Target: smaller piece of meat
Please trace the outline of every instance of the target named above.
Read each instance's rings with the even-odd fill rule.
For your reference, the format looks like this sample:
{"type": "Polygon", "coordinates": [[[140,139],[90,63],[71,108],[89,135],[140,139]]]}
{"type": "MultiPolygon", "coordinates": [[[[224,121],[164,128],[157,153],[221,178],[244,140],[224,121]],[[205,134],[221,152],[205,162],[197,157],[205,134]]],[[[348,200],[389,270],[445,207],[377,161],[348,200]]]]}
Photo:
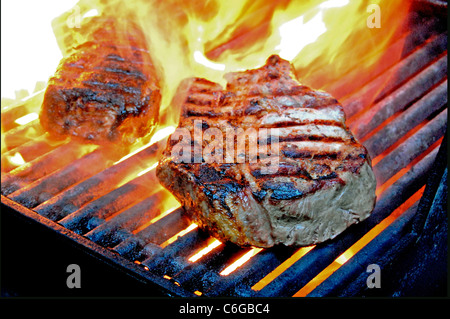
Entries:
{"type": "Polygon", "coordinates": [[[49,81],[40,114],[41,125],[54,136],[64,138],[68,136],[88,142],[98,144],[117,142],[127,145],[150,133],[157,122],[161,98],[159,80],[153,63],[147,48],[144,35],[137,25],[127,21],[95,16],[80,32],[88,40],[75,48],[69,56],[62,59],[55,74],[49,81]]]}

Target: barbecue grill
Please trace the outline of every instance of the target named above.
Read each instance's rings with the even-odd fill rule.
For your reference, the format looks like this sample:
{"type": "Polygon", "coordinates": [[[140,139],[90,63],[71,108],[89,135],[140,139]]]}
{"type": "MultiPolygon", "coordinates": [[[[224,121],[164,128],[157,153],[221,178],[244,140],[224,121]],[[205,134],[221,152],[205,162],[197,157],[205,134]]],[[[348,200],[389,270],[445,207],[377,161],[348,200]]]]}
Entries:
{"type": "MultiPolygon", "coordinates": [[[[156,160],[164,147],[168,136],[161,135],[131,153],[117,151],[113,158],[107,147],[79,145],[69,140],[50,143],[37,118],[23,125],[18,120],[31,111],[27,105],[39,104],[44,92],[39,92],[2,112],[3,140],[8,147],[2,151],[2,294],[8,296],[36,295],[69,296],[80,294],[204,297],[231,296],[250,297],[331,296],[434,296],[447,294],[447,217],[446,213],[447,181],[446,154],[447,99],[447,1],[414,1],[403,32],[398,36],[403,47],[401,60],[392,65],[380,61],[375,73],[355,91],[337,97],[344,107],[350,128],[369,151],[378,185],[376,207],[368,219],[350,228],[333,240],[314,246],[297,248],[277,247],[268,249],[244,248],[214,240],[187,219],[183,210],[158,183],[155,174],[156,160]],[[84,289],[68,289],[66,285],[66,267],[73,263],[81,265],[84,289]],[[381,288],[370,288],[368,284],[369,265],[376,265],[381,273],[381,288]],[[377,91],[375,100],[368,105],[367,97],[377,91]]],[[[339,83],[326,84],[323,89],[332,92],[338,87],[344,88],[350,75],[343,76],[339,83]]]]}

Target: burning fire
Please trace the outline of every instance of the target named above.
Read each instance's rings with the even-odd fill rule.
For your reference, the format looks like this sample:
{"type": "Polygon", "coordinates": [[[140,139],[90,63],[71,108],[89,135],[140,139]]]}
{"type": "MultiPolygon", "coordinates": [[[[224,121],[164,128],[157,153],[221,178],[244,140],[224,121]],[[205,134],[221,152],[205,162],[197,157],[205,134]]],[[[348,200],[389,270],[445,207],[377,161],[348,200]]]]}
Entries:
{"type": "MultiPolygon", "coordinates": [[[[150,51],[158,67],[159,77],[163,80],[162,101],[160,113],[161,123],[151,139],[137,143],[125,154],[121,154],[105,166],[118,165],[170,135],[177,125],[179,112],[176,97],[177,86],[184,79],[190,77],[202,77],[225,85],[224,73],[260,67],[272,53],[291,61],[301,82],[314,88],[327,90],[339,99],[354,91],[367,79],[374,76],[381,69],[395,63],[400,57],[402,45],[397,45],[395,50],[390,49],[394,39],[403,31],[401,27],[409,8],[405,1],[359,0],[321,0],[299,1],[284,0],[276,1],[262,0],[166,1],[146,0],[124,1],[80,0],[73,8],[53,20],[52,26],[62,56],[67,56],[75,45],[85,42],[85,36],[79,32],[79,26],[88,23],[90,17],[103,15],[132,20],[144,29],[150,51]]],[[[2,103],[2,177],[13,169],[24,167],[35,158],[26,155],[28,142],[40,141],[49,148],[41,151],[43,155],[60,145],[66,145],[67,141],[54,141],[39,127],[38,118],[44,91],[42,90],[27,98],[8,105],[2,103]]],[[[264,280],[253,288],[257,291],[314,247],[306,247],[301,249],[264,280]]],[[[173,212],[179,205],[173,196],[166,195],[160,215],[133,231],[135,233],[173,212]]],[[[228,275],[243,265],[263,249],[251,248],[219,274],[228,275]]],[[[132,172],[132,176],[141,177],[154,171],[160,153],[156,152],[154,156],[132,172]]],[[[196,262],[223,243],[211,238],[206,246],[188,258],[190,262],[196,262]]],[[[166,241],[160,246],[165,247],[178,238],[197,228],[196,223],[191,225],[166,241]]],[[[80,150],[70,155],[76,159],[87,153],[86,148],[78,144],[71,144],[80,150]]],[[[373,92],[373,96],[366,98],[369,106],[378,92],[373,92]]],[[[338,261],[344,262],[351,256],[343,255],[338,261]]],[[[9,61],[14,64],[21,61],[9,61]]]]}
{"type": "MultiPolygon", "coordinates": [[[[139,24],[145,32],[150,51],[159,67],[160,76],[163,80],[163,99],[161,109],[161,128],[176,126],[179,111],[173,102],[176,91],[181,80],[192,76],[201,77],[224,84],[223,75],[227,72],[260,67],[271,54],[277,54],[293,63],[301,80],[312,87],[328,89],[338,98],[353,90],[360,82],[346,77],[345,90],[332,85],[351,71],[358,77],[372,73],[392,40],[392,36],[398,32],[409,6],[399,1],[380,1],[316,0],[304,2],[284,0],[275,2],[266,0],[252,1],[229,0],[225,1],[151,1],[137,0],[124,3],[120,1],[80,0],[75,6],[52,21],[53,30],[62,55],[68,55],[73,47],[85,41],[85,35],[80,27],[89,24],[90,17],[104,15],[117,17],[118,21],[130,19],[139,24]],[[378,24],[372,24],[373,20],[378,20],[378,24]]],[[[28,125],[37,119],[42,99],[43,90],[29,101],[24,101],[20,117],[14,119],[14,126],[28,125]]],[[[395,62],[401,52],[389,52],[389,59],[395,62]]],[[[2,122],[2,141],[7,142],[3,137],[7,129],[2,122]]],[[[2,104],[2,115],[10,108],[2,104]]]]}
{"type": "MultiPolygon", "coordinates": [[[[158,64],[164,83],[162,110],[167,109],[170,105],[180,81],[191,76],[202,77],[225,85],[223,75],[228,72],[260,67],[270,55],[277,54],[293,63],[301,80],[314,88],[323,88],[332,83],[340,80],[342,76],[355,69],[359,76],[370,73],[391,43],[392,36],[397,33],[409,6],[401,1],[355,0],[272,1],[263,0],[255,1],[230,0],[224,1],[151,1],[137,0],[124,3],[120,1],[80,0],[72,10],[55,19],[52,23],[57,40],[63,55],[70,53],[73,46],[84,41],[77,28],[77,23],[81,25],[93,15],[105,15],[132,20],[140,24],[146,34],[151,53],[158,64]],[[372,24],[373,20],[377,20],[378,24],[372,24]]],[[[399,58],[400,52],[390,52],[390,59],[394,61],[399,58]]],[[[339,98],[342,94],[339,89],[330,91],[339,98]]],[[[347,88],[354,85],[352,81],[346,81],[347,88]]],[[[177,116],[172,116],[173,124],[177,122],[177,116]]],[[[171,106],[168,112],[177,113],[171,106]]]]}

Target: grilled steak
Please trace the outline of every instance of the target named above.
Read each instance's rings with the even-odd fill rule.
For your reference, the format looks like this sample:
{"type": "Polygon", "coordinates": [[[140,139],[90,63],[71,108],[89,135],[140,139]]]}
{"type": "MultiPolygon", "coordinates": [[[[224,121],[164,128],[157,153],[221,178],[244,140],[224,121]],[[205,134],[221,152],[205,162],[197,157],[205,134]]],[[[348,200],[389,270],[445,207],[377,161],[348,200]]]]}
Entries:
{"type": "Polygon", "coordinates": [[[137,26],[128,22],[119,24],[117,20],[95,17],[79,32],[88,40],[73,49],[71,54],[62,59],[55,74],[49,81],[41,110],[40,119],[42,126],[55,136],[64,137],[68,135],[93,143],[116,142],[133,143],[136,138],[149,134],[157,120],[161,98],[159,84],[153,63],[147,49],[144,34],[137,26]]]}
{"type": "Polygon", "coordinates": [[[303,86],[293,78],[290,63],[274,55],[261,68],[228,74],[224,77],[228,80],[226,91],[219,85],[203,79],[195,78],[184,84],[185,97],[178,129],[171,137],[157,168],[157,174],[162,184],[173,193],[185,207],[187,213],[194,222],[222,241],[228,241],[244,246],[270,247],[277,244],[292,245],[307,245],[316,244],[335,237],[349,226],[368,217],[373,209],[375,202],[375,180],[367,151],[353,136],[345,124],[345,116],[341,105],[329,94],[303,86]],[[230,132],[255,130],[261,132],[263,128],[272,130],[275,134],[257,135],[258,154],[252,154],[249,141],[245,154],[239,146],[245,136],[236,134],[229,139],[230,132]],[[234,163],[228,161],[234,151],[234,163]],[[201,132],[204,140],[195,139],[201,132]],[[226,149],[230,140],[234,146],[226,149]],[[274,159],[277,164],[268,169],[274,159]],[[267,143],[267,150],[259,148],[267,143]],[[199,153],[199,146],[204,151],[199,153]]]}

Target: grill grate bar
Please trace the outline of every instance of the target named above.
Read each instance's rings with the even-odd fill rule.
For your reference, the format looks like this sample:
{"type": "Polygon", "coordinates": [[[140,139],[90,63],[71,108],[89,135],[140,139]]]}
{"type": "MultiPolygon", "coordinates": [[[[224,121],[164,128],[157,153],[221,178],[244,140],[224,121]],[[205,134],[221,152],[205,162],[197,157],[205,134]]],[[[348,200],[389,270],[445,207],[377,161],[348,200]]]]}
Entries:
{"type": "Polygon", "coordinates": [[[244,297],[248,297],[253,296],[255,292],[251,288],[251,287],[281,264],[284,260],[288,259],[295,251],[295,249],[290,247],[285,247],[276,250],[272,249],[267,249],[260,252],[253,257],[236,271],[227,276],[221,277],[219,279],[215,284],[205,291],[206,296],[214,297],[224,295],[236,295],[244,297]]]}
{"type": "Polygon", "coordinates": [[[150,257],[157,251],[159,252],[162,249],[158,245],[166,240],[178,232],[178,230],[189,225],[189,221],[183,214],[183,208],[179,208],[169,213],[167,216],[152,223],[138,232],[133,231],[134,235],[128,238],[114,248],[115,251],[133,261],[137,261],[141,262],[150,257]]]}
{"type": "Polygon", "coordinates": [[[86,234],[85,237],[105,247],[114,247],[129,237],[133,236],[132,231],[161,213],[160,209],[163,196],[162,191],[148,197],[139,203],[125,210],[108,221],[95,228],[86,234]]]}
{"type": "MultiPolygon", "coordinates": [[[[2,133],[2,147],[4,147],[10,151],[26,143],[31,142],[39,138],[45,134],[38,120],[35,120],[27,124],[22,125],[2,133]]],[[[4,129],[3,124],[2,127],[4,129]]]]}
{"type": "Polygon", "coordinates": [[[341,101],[347,116],[349,119],[375,100],[376,102],[385,97],[400,85],[429,64],[432,63],[436,56],[445,52],[447,45],[447,33],[435,37],[427,42],[421,47],[399,62],[388,70],[377,77],[349,96],[345,97],[341,101]]]}
{"type": "Polygon", "coordinates": [[[364,144],[372,158],[374,158],[379,155],[396,142],[401,137],[424,121],[435,112],[443,108],[447,103],[447,79],[430,92],[424,96],[410,107],[398,117],[393,120],[365,141],[364,144]]]}
{"type": "MultiPolygon", "coordinates": [[[[145,198],[159,190],[154,187],[157,180],[154,170],[127,183],[107,194],[93,201],[74,212],[59,220],[59,223],[69,229],[81,234],[88,232],[98,226],[113,215],[145,198]]],[[[57,220],[63,216],[64,212],[59,212],[59,214],[53,214],[49,216],[44,216],[52,219],[57,220]]]]}
{"type": "Polygon", "coordinates": [[[6,152],[1,155],[1,169],[2,173],[9,172],[19,166],[11,162],[7,159],[17,153],[20,153],[25,162],[29,162],[36,158],[41,156],[51,151],[57,147],[61,145],[61,143],[49,143],[46,135],[44,135],[39,137],[34,140],[21,144],[21,145],[6,152]]]}
{"type": "MultiPolygon", "coordinates": [[[[54,196],[65,189],[101,171],[105,169],[112,164],[113,161],[110,156],[101,148],[98,149],[84,156],[77,160],[72,162],[68,160],[70,164],[41,178],[9,195],[11,199],[29,208],[33,208],[54,196]]],[[[67,154],[62,155],[67,157],[67,154]]]]}
{"type": "Polygon", "coordinates": [[[1,181],[1,189],[3,195],[7,196],[41,178],[65,166],[79,156],[83,155],[76,147],[74,148],[72,143],[67,143],[48,153],[43,155],[5,174],[2,174],[1,181]]]}
{"type": "Polygon", "coordinates": [[[374,130],[386,120],[397,112],[404,110],[412,102],[419,98],[434,86],[443,80],[447,74],[447,55],[445,54],[434,63],[426,68],[402,86],[387,97],[374,105],[360,116],[351,120],[350,127],[358,139],[362,139],[367,134],[374,130]]]}
{"type": "Polygon", "coordinates": [[[178,272],[182,267],[184,263],[180,265],[174,264],[178,261],[182,261],[182,257],[201,246],[203,240],[205,235],[200,232],[197,228],[167,246],[155,255],[148,258],[142,262],[149,270],[163,275],[169,272],[178,272]],[[174,266],[178,271],[174,270],[174,266]]]}
{"type": "MultiPolygon", "coordinates": [[[[190,289],[204,292],[211,289],[211,287],[225,278],[219,274],[226,268],[244,255],[249,249],[243,248],[233,245],[222,245],[200,260],[194,263],[189,262],[188,259],[193,253],[190,253],[182,258],[179,258],[174,269],[174,277],[177,281],[181,282],[190,289]]],[[[199,248],[205,246],[202,244],[199,248]]],[[[252,258],[253,260],[257,255],[252,258]]]]}
{"type": "Polygon", "coordinates": [[[395,221],[379,234],[348,261],[340,267],[320,285],[315,288],[312,292],[307,295],[309,297],[328,296],[335,295],[337,290],[351,283],[351,280],[356,273],[358,274],[366,271],[367,265],[376,264],[381,258],[384,253],[404,236],[407,231],[407,226],[410,225],[417,210],[419,202],[418,200],[410,208],[401,214],[395,221]]]}
{"type": "MultiPolygon", "coordinates": [[[[212,282],[216,282],[219,278],[218,273],[221,266],[222,268],[222,257],[227,254],[227,245],[222,244],[213,251],[206,255],[200,260],[193,263],[187,261],[188,255],[185,262],[186,266],[174,276],[175,280],[184,286],[189,288],[190,292],[195,290],[204,291],[210,287],[212,282]],[[200,280],[199,278],[204,278],[200,280]]],[[[209,243],[209,240],[204,242],[209,243]]]]}
{"type": "Polygon", "coordinates": [[[39,113],[40,107],[42,103],[45,91],[46,90],[42,90],[31,95],[22,100],[18,103],[10,106],[5,110],[1,112],[1,121],[2,131],[5,132],[12,130],[19,127],[20,130],[20,125],[14,121],[23,116],[32,112],[39,113]]]}
{"type": "Polygon", "coordinates": [[[151,224],[147,226],[138,232],[133,234],[133,236],[127,239],[113,249],[122,255],[130,256],[130,259],[134,261],[136,260],[141,261],[147,258],[145,246],[148,244],[155,245],[159,245],[183,229],[189,226],[190,222],[183,214],[183,209],[179,208],[171,212],[166,216],[154,222],[150,219],[151,224]]]}
{"type": "Polygon", "coordinates": [[[377,181],[378,185],[382,185],[384,183],[402,168],[407,166],[414,158],[418,156],[445,134],[447,118],[447,109],[444,109],[442,112],[426,125],[400,145],[396,149],[386,156],[378,163],[373,168],[377,181]]]}
{"type": "Polygon", "coordinates": [[[79,209],[84,205],[99,197],[108,193],[118,186],[128,176],[135,175],[144,164],[154,160],[155,156],[161,151],[161,143],[156,143],[124,161],[121,162],[106,169],[86,180],[70,188],[36,207],[35,211],[54,220],[61,218],[61,211],[66,215],[79,209]]]}

